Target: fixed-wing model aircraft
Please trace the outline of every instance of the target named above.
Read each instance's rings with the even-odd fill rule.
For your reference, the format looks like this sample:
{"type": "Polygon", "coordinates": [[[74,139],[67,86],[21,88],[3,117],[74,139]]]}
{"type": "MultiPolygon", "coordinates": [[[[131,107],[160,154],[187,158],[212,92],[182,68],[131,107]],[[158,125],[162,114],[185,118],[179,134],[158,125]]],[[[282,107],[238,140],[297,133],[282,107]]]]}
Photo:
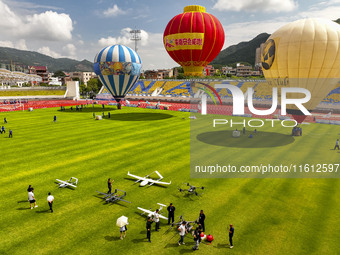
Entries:
{"type": "Polygon", "coordinates": [[[59,182],[58,184],[60,188],[66,187],[70,186],[75,188],[78,186],[76,186],[78,182],[78,179],[74,177],[71,177],[70,180],[65,181],[57,179],[55,180],[59,182]]]}
{"type": "MultiPolygon", "coordinates": [[[[149,218],[150,217],[154,217],[153,216],[155,212],[156,211],[151,211],[151,209],[149,210],[139,207],[136,208],[142,211],[141,215],[147,214],[149,218]]],[[[161,211],[165,206],[166,208],[166,205],[159,203],[156,204],[160,205],[159,211],[161,211]]],[[[163,219],[168,220],[168,218],[162,215],[159,215],[159,217],[163,219]]]]}
{"type": "Polygon", "coordinates": [[[128,203],[132,203],[122,198],[126,196],[126,192],[122,190],[117,189],[116,188],[114,193],[105,193],[97,191],[100,195],[101,194],[105,196],[101,198],[105,200],[106,204],[107,203],[111,202],[112,203],[119,201],[127,202],[128,203]],[[118,191],[120,191],[124,194],[118,194],[118,191]]]}
{"type": "Polygon", "coordinates": [[[193,194],[198,195],[197,190],[198,189],[202,189],[203,191],[204,187],[196,187],[187,183],[186,185],[190,187],[186,189],[183,189],[179,187],[178,188],[179,191],[182,192],[188,192],[188,194],[193,194]]]}
{"type": "Polygon", "coordinates": [[[134,183],[136,183],[140,182],[140,186],[147,186],[145,185],[149,184],[149,187],[150,186],[154,184],[170,185],[171,184],[171,180],[168,184],[168,182],[162,182],[160,181],[164,178],[163,177],[158,171],[155,171],[149,175],[147,175],[144,177],[139,176],[128,173],[127,175],[136,179],[138,180],[134,183]],[[156,179],[149,178],[151,174],[152,174],[155,173],[159,176],[159,178],[155,180],[156,179]]]}

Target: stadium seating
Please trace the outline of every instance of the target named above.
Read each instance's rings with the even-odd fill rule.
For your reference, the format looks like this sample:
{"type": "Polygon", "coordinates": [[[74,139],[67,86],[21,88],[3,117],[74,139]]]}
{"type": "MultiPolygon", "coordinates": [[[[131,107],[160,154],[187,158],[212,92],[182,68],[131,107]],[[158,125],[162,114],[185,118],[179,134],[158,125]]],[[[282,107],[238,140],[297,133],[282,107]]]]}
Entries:
{"type": "Polygon", "coordinates": [[[323,103],[329,103],[333,104],[340,103],[340,84],[339,86],[330,92],[322,102],[323,103]]]}
{"type": "MultiPolygon", "coordinates": [[[[187,81],[162,80],[158,81],[155,81],[139,80],[133,87],[129,93],[129,95],[136,96],[151,96],[154,91],[158,88],[162,90],[159,96],[170,97],[192,97],[196,94],[198,90],[198,86],[193,86],[193,82],[187,81]]],[[[254,92],[253,98],[257,100],[272,100],[272,87],[268,85],[265,80],[253,80],[255,81],[237,80],[234,81],[230,80],[227,81],[203,81],[203,83],[206,83],[213,87],[217,84],[229,84],[234,85],[238,87],[245,93],[249,87],[252,87],[254,92]]],[[[332,90],[322,102],[328,104],[340,104],[340,84],[336,89],[332,90]]],[[[216,89],[218,93],[221,98],[231,98],[231,91],[224,89],[216,89]]],[[[105,88],[102,93],[109,93],[105,88]]]]}

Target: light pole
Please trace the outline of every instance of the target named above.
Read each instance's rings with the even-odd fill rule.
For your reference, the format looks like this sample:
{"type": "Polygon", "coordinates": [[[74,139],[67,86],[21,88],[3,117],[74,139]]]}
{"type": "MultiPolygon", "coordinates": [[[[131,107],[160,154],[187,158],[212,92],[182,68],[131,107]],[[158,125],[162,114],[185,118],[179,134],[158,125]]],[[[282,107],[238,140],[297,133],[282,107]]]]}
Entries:
{"type": "Polygon", "coordinates": [[[137,45],[138,41],[142,40],[141,39],[141,30],[134,29],[130,31],[131,36],[131,40],[135,42],[135,50],[137,53],[137,48],[138,50],[137,45]]]}

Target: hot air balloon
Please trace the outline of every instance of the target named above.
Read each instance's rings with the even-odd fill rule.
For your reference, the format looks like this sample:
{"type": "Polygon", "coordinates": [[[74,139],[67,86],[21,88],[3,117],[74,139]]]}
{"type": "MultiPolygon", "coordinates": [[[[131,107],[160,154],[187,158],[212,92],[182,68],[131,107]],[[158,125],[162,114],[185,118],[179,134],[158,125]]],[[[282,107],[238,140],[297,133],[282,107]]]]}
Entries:
{"type": "Polygon", "coordinates": [[[219,53],[223,46],[225,37],[224,31],[222,26],[218,19],[212,15],[205,12],[205,8],[197,5],[192,5],[184,8],[184,13],[175,16],[168,24],[164,32],[163,38],[163,42],[166,49],[171,58],[182,66],[184,70],[184,75],[189,76],[203,76],[203,68],[213,60],[219,53]]]}
{"type": "MultiPolygon", "coordinates": [[[[327,95],[338,84],[340,76],[340,25],[330,20],[317,18],[318,19],[304,19],[292,22],[280,28],[269,37],[264,46],[261,55],[263,73],[266,79],[271,86],[280,88],[285,87],[297,87],[309,90],[311,94],[311,99],[304,105],[307,110],[312,111],[327,95]]],[[[300,123],[307,117],[300,112],[294,105],[287,105],[287,112],[294,116],[292,117],[300,123]]],[[[292,98],[301,98],[301,93],[292,93],[287,95],[292,98]]]]}
{"type": "Polygon", "coordinates": [[[140,75],[141,71],[141,60],[139,56],[135,51],[128,47],[123,45],[112,45],[104,48],[97,54],[94,60],[94,70],[97,75],[102,83],[115,99],[117,101],[119,110],[121,107],[120,102],[123,97],[127,94],[132,87],[137,81],[140,75]]]}

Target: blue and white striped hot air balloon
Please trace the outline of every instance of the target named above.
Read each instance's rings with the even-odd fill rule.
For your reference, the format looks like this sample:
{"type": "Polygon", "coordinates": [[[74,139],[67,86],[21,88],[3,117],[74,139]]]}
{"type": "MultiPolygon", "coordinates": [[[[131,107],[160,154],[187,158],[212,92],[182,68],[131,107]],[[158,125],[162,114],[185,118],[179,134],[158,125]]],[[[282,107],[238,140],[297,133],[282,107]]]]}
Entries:
{"type": "Polygon", "coordinates": [[[127,94],[132,87],[137,81],[140,75],[141,71],[141,60],[139,56],[135,51],[128,47],[123,45],[113,45],[104,48],[97,54],[94,60],[94,70],[97,75],[102,83],[115,99],[119,103],[122,98],[127,94]]]}

